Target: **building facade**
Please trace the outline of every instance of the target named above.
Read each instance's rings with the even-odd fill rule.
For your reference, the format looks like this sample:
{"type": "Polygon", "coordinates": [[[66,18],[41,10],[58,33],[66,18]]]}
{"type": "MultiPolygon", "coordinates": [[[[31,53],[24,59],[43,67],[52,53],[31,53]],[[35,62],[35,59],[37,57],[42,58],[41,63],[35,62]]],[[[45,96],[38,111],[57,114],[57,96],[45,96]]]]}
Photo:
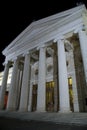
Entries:
{"type": "Polygon", "coordinates": [[[29,25],[25,30],[4,49],[2,53],[6,56],[4,64],[5,66],[0,94],[0,109],[4,109],[5,95],[6,95],[7,81],[9,73],[9,68],[12,67],[11,79],[10,86],[8,90],[8,94],[7,103],[5,109],[11,111],[17,111],[50,112],[59,112],[63,113],[68,112],[87,112],[87,11],[85,5],[76,6],[76,7],[42,19],[34,22],[29,25]]]}

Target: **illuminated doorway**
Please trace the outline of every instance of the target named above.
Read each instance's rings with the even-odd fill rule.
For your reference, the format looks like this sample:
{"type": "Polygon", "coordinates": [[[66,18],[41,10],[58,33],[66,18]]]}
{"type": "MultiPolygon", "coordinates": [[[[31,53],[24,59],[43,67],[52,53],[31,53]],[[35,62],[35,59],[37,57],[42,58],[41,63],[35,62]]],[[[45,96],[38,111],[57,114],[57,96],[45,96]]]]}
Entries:
{"type": "Polygon", "coordinates": [[[68,79],[69,91],[69,95],[70,105],[71,111],[74,111],[73,104],[73,96],[72,83],[72,77],[69,77],[68,79]]]}
{"type": "Polygon", "coordinates": [[[54,82],[52,80],[51,82],[47,82],[46,85],[46,111],[50,111],[48,112],[54,111],[54,82]]]}
{"type": "Polygon", "coordinates": [[[36,111],[37,101],[37,84],[35,85],[33,85],[32,92],[32,111],[36,111]]]}

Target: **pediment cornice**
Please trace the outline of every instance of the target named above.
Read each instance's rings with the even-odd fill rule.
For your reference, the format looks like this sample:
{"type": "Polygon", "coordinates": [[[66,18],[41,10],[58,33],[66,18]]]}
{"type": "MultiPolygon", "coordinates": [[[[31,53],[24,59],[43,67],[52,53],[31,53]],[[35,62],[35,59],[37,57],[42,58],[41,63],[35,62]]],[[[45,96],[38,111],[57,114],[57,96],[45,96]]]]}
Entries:
{"type": "MultiPolygon", "coordinates": [[[[60,35],[60,32],[65,32],[66,29],[69,30],[73,28],[75,27],[73,26],[82,26],[82,18],[81,20],[82,11],[84,8],[83,9],[81,5],[79,8],[78,6],[79,10],[76,8],[74,9],[77,9],[77,12],[71,13],[72,11],[71,12],[65,11],[67,15],[68,16],[64,17],[65,15],[62,13],[58,13],[60,17],[61,15],[62,14],[63,19],[62,17],[59,21],[52,23],[53,22],[51,21],[52,24],[45,24],[44,25],[39,27],[42,23],[47,22],[47,19],[38,20],[38,21],[31,23],[31,25],[20,34],[20,36],[15,39],[3,52],[4,55],[7,56],[12,54],[10,53],[15,53],[16,55],[16,52],[23,52],[24,49],[28,49],[30,48],[31,50],[32,46],[34,47],[38,46],[36,45],[42,42],[40,41],[45,42],[49,40],[52,40],[53,37],[54,39],[57,33],[58,36],[58,32],[60,35]],[[72,14],[69,14],[70,13],[72,14]]],[[[59,17],[55,15],[54,16],[50,17],[48,18],[48,22],[50,19],[53,20],[53,17],[55,16],[57,17],[59,17]]]]}
{"type": "MultiPolygon", "coordinates": [[[[15,49],[17,50],[11,53],[6,56],[8,60],[9,59],[10,59],[15,56],[22,55],[25,51],[26,49],[26,51],[30,50],[34,50],[32,49],[36,48],[41,44],[42,44],[46,43],[50,41],[55,41],[53,40],[57,38],[56,37],[62,38],[61,37],[61,35],[64,35],[68,33],[68,32],[72,32],[73,29],[73,33],[77,26],[77,28],[78,28],[82,26],[81,20],[79,20],[79,24],[78,26],[78,22],[77,20],[77,24],[74,24],[74,22],[72,28],[67,29],[67,27],[66,25],[63,29],[63,27],[58,30],[52,31],[54,32],[49,33],[46,35],[45,35],[41,38],[37,40],[33,39],[33,42],[32,40],[30,45],[32,46],[30,46],[28,45],[28,41],[26,41],[26,47],[24,44],[20,49],[20,47],[17,49],[15,49]]],[[[70,24],[67,26],[69,27],[72,25],[70,24]]]]}

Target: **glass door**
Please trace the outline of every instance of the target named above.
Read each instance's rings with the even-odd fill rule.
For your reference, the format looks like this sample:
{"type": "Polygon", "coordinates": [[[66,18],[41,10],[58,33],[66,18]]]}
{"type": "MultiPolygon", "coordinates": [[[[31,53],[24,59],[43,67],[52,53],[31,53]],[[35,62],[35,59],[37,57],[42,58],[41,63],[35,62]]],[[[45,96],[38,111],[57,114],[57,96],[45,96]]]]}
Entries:
{"type": "Polygon", "coordinates": [[[36,111],[37,101],[37,85],[33,85],[32,94],[32,111],[36,111]]]}
{"type": "Polygon", "coordinates": [[[51,82],[47,82],[46,85],[46,111],[50,111],[48,112],[53,111],[54,111],[54,82],[52,80],[51,82]]]}

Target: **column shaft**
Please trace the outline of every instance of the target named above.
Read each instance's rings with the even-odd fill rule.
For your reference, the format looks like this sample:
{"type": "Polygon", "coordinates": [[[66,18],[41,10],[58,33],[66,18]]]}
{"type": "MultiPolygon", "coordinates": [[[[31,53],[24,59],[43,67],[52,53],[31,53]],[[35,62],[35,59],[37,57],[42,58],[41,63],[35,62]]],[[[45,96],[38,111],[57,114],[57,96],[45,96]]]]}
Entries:
{"type": "Polygon", "coordinates": [[[32,95],[33,85],[33,81],[32,83],[34,72],[34,70],[31,66],[31,71],[30,82],[30,86],[29,97],[28,110],[28,111],[32,111],[32,102],[33,96],[32,95]]]}
{"type": "Polygon", "coordinates": [[[7,106],[7,110],[16,110],[16,101],[17,87],[17,77],[18,67],[18,63],[17,58],[14,62],[13,69],[11,82],[9,94],[8,99],[7,106]]]}
{"type": "Polygon", "coordinates": [[[45,94],[46,92],[46,88],[44,87],[46,87],[45,83],[46,85],[45,80],[45,74],[46,76],[45,71],[46,65],[45,67],[46,63],[45,64],[46,60],[45,62],[46,58],[45,60],[46,56],[45,48],[41,47],[43,48],[40,48],[39,57],[39,69],[38,82],[38,88],[37,101],[37,111],[44,112],[45,110],[45,103],[46,99],[44,98],[46,98],[45,94]]]}
{"type": "Polygon", "coordinates": [[[78,32],[79,36],[80,44],[82,56],[83,62],[84,70],[86,82],[87,85],[87,37],[85,33],[85,31],[80,31],[78,32]]]}
{"type": "Polygon", "coordinates": [[[73,50],[69,53],[71,53],[71,59],[70,62],[71,60],[70,66],[72,67],[72,71],[73,73],[71,75],[72,79],[72,83],[73,97],[73,102],[74,112],[79,112],[79,108],[78,95],[77,89],[76,78],[75,68],[74,57],[73,50]]]}
{"type": "Polygon", "coordinates": [[[20,69],[18,69],[17,80],[17,88],[16,99],[17,99],[16,102],[16,108],[17,110],[19,106],[19,102],[20,90],[20,81],[21,83],[20,79],[21,81],[20,74],[20,69]]]}
{"type": "Polygon", "coordinates": [[[29,83],[30,69],[30,55],[28,54],[26,54],[25,59],[24,66],[23,77],[22,84],[21,93],[20,102],[19,111],[27,111],[28,109],[28,104],[29,90],[29,83]]]}
{"type": "Polygon", "coordinates": [[[54,111],[58,111],[59,102],[58,99],[59,96],[58,91],[58,67],[57,60],[57,56],[56,52],[58,51],[54,52],[53,61],[54,68],[52,69],[54,69],[53,73],[54,77],[53,76],[54,84],[54,111]]]}
{"type": "Polygon", "coordinates": [[[28,107],[28,111],[31,111],[32,109],[32,87],[33,85],[31,81],[30,84],[30,89],[29,93],[30,91],[29,96],[29,102],[28,107]]]}
{"type": "Polygon", "coordinates": [[[6,65],[5,63],[5,67],[4,74],[2,84],[0,98],[0,109],[3,109],[4,107],[4,102],[5,94],[7,83],[8,74],[9,70],[9,63],[7,63],[6,65]]]}
{"type": "Polygon", "coordinates": [[[66,58],[64,44],[62,40],[58,40],[57,42],[58,54],[58,62],[59,66],[58,64],[59,69],[58,67],[59,73],[59,111],[62,112],[70,112],[70,109],[69,96],[68,82],[67,71],[66,62],[66,58]]]}

